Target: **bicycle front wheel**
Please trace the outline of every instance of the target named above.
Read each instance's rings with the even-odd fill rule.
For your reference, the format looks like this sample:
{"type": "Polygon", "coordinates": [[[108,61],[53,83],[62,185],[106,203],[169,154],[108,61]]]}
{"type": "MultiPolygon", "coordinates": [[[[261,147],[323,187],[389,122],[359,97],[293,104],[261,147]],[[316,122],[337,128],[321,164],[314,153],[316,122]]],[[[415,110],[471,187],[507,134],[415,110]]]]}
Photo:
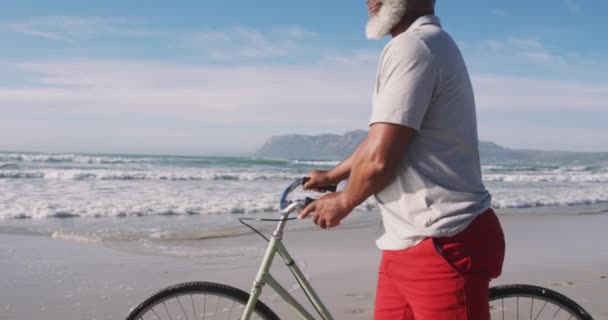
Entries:
{"type": "Polygon", "coordinates": [[[517,320],[521,319],[542,320],[549,319],[562,320],[594,320],[582,307],[572,300],[561,294],[552,290],[536,286],[528,285],[507,285],[494,287],[490,289],[490,308],[492,320],[517,320]]]}
{"type": "MultiPolygon", "coordinates": [[[[154,294],[132,310],[125,320],[198,320],[202,319],[229,320],[239,320],[248,301],[249,294],[239,289],[221,284],[206,282],[189,282],[168,287],[154,294]]],[[[279,320],[278,316],[262,302],[258,300],[250,319],[279,320]]]]}

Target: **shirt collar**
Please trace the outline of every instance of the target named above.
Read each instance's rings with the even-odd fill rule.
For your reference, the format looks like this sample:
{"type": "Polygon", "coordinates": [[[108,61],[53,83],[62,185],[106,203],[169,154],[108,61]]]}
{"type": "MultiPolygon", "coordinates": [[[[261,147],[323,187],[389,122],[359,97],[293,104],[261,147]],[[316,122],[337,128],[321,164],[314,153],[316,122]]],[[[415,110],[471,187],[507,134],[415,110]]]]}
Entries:
{"type": "Polygon", "coordinates": [[[418,18],[408,29],[409,30],[413,30],[421,26],[429,24],[435,25],[441,27],[440,20],[437,16],[433,15],[426,15],[418,18]]]}

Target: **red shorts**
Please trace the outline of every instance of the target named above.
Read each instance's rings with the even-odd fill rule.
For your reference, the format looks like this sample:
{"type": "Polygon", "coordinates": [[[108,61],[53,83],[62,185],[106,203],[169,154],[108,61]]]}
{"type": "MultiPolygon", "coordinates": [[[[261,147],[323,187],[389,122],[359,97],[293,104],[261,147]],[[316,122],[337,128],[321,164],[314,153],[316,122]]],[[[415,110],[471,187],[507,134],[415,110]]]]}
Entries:
{"type": "Polygon", "coordinates": [[[384,251],[379,271],[374,320],[490,320],[488,296],[489,282],[501,274],[505,251],[505,243],[501,226],[493,210],[489,209],[478,217],[462,232],[452,237],[440,238],[428,238],[413,247],[396,251],[384,251]]]}

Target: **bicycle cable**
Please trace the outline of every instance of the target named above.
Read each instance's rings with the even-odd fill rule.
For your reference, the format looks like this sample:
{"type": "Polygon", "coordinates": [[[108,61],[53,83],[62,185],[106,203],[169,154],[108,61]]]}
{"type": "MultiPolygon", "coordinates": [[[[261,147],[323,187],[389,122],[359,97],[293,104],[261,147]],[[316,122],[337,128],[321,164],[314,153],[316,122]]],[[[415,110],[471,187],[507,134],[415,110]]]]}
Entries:
{"type": "Polygon", "coordinates": [[[279,219],[259,218],[239,218],[238,221],[256,233],[261,237],[267,242],[271,241],[259,231],[252,226],[244,222],[245,221],[252,221],[273,222],[277,222],[294,220],[297,218],[289,218],[285,219],[283,218],[279,219]]]}
{"type": "MultiPolygon", "coordinates": [[[[267,242],[271,241],[259,231],[252,226],[243,221],[252,221],[273,222],[277,222],[294,220],[297,218],[289,218],[285,219],[285,218],[278,219],[260,218],[239,218],[238,221],[256,233],[261,237],[267,242]]],[[[322,320],[326,320],[321,312],[313,302],[312,299],[306,291],[307,290],[301,290],[304,294],[317,313],[318,313],[322,320]]],[[[298,278],[293,270],[289,268],[290,271],[294,277],[300,287],[300,288],[304,288],[301,282],[298,278]]],[[[284,258],[280,253],[279,251],[279,255],[284,258]]]]}

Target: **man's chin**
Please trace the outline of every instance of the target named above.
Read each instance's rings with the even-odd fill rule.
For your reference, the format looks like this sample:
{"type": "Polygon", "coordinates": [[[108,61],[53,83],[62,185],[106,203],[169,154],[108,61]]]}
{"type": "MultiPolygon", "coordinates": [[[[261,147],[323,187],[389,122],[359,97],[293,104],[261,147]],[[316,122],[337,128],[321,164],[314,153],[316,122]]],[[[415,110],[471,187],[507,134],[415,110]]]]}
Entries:
{"type": "Polygon", "coordinates": [[[392,28],[391,28],[381,21],[380,21],[379,17],[372,17],[368,22],[366,29],[366,38],[373,40],[378,40],[383,38],[389,34],[392,28]]]}
{"type": "Polygon", "coordinates": [[[400,22],[404,15],[406,10],[405,0],[385,0],[382,6],[379,10],[378,13],[370,17],[366,27],[366,35],[368,39],[381,39],[390,34],[391,30],[400,22]]]}

